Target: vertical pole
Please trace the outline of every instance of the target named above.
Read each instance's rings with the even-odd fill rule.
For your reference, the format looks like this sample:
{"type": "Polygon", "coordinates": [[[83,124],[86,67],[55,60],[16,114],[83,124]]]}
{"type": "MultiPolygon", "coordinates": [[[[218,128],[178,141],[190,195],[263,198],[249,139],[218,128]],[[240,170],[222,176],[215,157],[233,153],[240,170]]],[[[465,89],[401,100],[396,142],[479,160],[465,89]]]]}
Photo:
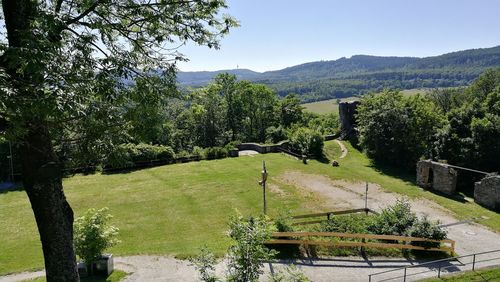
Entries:
{"type": "Polygon", "coordinates": [[[438,274],[438,278],[440,278],[441,270],[441,263],[439,263],[438,274]]]}
{"type": "Polygon", "coordinates": [[[266,192],[266,187],[267,175],[267,171],[265,163],[265,161],[263,161],[262,181],[263,193],[263,212],[265,216],[267,212],[266,192]]]}
{"type": "Polygon", "coordinates": [[[11,181],[14,182],[14,174],[13,161],[12,148],[11,143],[9,140],[9,144],[10,158],[10,163],[11,177],[11,181]]]}
{"type": "Polygon", "coordinates": [[[406,279],[407,269],[405,266],[404,271],[404,273],[403,282],[406,282],[406,279]]]}
{"type": "Polygon", "coordinates": [[[371,282],[372,278],[371,280],[372,276],[370,273],[369,278],[369,282],[371,282]]]}
{"type": "Polygon", "coordinates": [[[366,182],[365,198],[365,213],[368,214],[367,200],[368,196],[368,182],[366,182]]]}
{"type": "Polygon", "coordinates": [[[475,269],[476,254],[474,254],[473,257],[472,271],[476,270],[475,269]]]}

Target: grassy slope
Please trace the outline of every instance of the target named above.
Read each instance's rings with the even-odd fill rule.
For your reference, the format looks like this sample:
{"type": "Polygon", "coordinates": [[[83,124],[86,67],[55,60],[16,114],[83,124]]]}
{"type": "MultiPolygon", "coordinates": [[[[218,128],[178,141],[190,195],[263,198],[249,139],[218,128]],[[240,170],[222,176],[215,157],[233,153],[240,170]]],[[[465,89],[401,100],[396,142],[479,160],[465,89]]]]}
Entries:
{"type": "MultiPolygon", "coordinates": [[[[308,103],[304,104],[305,110],[311,112],[319,114],[338,113],[338,108],[337,99],[329,99],[331,100],[326,100],[315,102],[308,103]]],[[[408,90],[402,90],[401,93],[408,95],[414,95],[418,94],[427,93],[431,91],[430,89],[410,89],[408,90]]],[[[341,99],[342,102],[358,100],[360,98],[353,97],[341,99]]]]}
{"type": "Polygon", "coordinates": [[[500,281],[500,268],[492,268],[494,269],[489,269],[473,271],[469,271],[461,274],[456,275],[444,276],[440,278],[425,279],[421,282],[438,282],[442,281],[455,282],[483,281],[489,281],[491,282],[496,281],[500,281]]]}
{"type": "MultiPolygon", "coordinates": [[[[411,181],[415,175],[406,175],[410,181],[394,177],[392,173],[374,168],[365,156],[347,144],[349,155],[340,161],[340,167],[334,168],[327,164],[313,161],[306,165],[288,156],[280,154],[271,154],[220,160],[197,162],[159,167],[121,174],[80,176],[65,179],[64,184],[69,201],[78,216],[91,207],[99,208],[107,206],[115,217],[112,223],[121,229],[120,238],[123,242],[111,250],[115,255],[144,254],[169,254],[184,257],[194,254],[204,244],[221,255],[229,243],[224,235],[228,216],[237,209],[244,214],[258,214],[261,210],[261,190],[257,183],[260,177],[261,163],[265,159],[269,172],[269,183],[280,187],[285,193],[269,193],[268,204],[270,215],[274,215],[282,208],[297,213],[321,210],[321,200],[314,195],[301,192],[280,182],[276,177],[288,170],[297,170],[306,173],[327,175],[333,179],[339,178],[378,183],[389,191],[397,192],[413,197],[426,197],[455,212],[460,219],[484,215],[490,217],[482,223],[500,232],[500,215],[485,209],[473,203],[464,203],[438,196],[414,186],[411,181]]],[[[38,237],[33,217],[26,195],[22,190],[0,194],[0,254],[0,274],[42,267],[43,261],[38,237]]],[[[327,154],[338,154],[339,150],[333,142],[329,140],[324,147],[327,154]]]]}

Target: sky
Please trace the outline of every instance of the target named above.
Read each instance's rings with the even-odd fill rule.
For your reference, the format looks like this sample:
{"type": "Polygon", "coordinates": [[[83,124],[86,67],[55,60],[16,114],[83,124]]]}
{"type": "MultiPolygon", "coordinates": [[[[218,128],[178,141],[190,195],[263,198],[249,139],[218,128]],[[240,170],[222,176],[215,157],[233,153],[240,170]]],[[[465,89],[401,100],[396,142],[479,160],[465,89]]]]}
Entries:
{"type": "Polygon", "coordinates": [[[221,49],[215,50],[189,43],[179,49],[190,61],[177,64],[181,71],[206,71],[238,68],[259,71],[275,70],[311,61],[332,60],[359,54],[385,56],[409,56],[418,57],[433,56],[455,51],[476,48],[485,48],[500,45],[500,0],[299,0],[226,0],[229,6],[225,13],[232,15],[240,22],[240,27],[233,29],[221,42],[221,49]]]}

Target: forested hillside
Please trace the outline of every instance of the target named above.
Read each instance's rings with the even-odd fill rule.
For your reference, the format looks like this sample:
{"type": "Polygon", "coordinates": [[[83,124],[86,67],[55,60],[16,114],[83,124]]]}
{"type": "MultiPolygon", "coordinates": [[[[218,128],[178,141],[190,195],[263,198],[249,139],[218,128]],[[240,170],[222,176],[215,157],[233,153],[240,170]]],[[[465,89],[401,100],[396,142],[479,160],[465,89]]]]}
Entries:
{"type": "MultiPolygon", "coordinates": [[[[500,66],[500,46],[490,48],[474,49],[450,53],[438,56],[421,58],[407,57],[385,57],[358,55],[331,61],[322,61],[303,64],[275,71],[259,73],[248,70],[228,70],[229,73],[236,74],[239,79],[249,80],[265,84],[274,89],[280,96],[284,96],[292,92],[298,94],[302,101],[307,102],[335,98],[342,98],[374,91],[380,91],[385,88],[410,89],[414,88],[455,87],[468,85],[485,70],[492,67],[500,66]]],[[[215,72],[179,72],[178,80],[181,85],[199,86],[204,85],[212,78],[221,71],[215,72]]]]}

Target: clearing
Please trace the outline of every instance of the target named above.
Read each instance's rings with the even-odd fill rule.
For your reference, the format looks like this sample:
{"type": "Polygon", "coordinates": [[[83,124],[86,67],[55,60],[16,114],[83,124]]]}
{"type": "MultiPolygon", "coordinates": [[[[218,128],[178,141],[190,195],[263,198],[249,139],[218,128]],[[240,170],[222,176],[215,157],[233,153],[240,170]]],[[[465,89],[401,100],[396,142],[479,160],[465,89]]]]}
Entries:
{"type": "MultiPolygon", "coordinates": [[[[364,181],[370,182],[370,207],[388,204],[400,194],[408,196],[415,203],[414,208],[427,207],[430,218],[441,218],[444,223],[484,216],[480,223],[500,232],[500,215],[485,209],[474,203],[442,197],[416,187],[413,183],[414,176],[374,166],[363,154],[344,142],[345,146],[349,152],[345,158],[339,160],[339,167],[312,160],[306,165],[292,157],[282,154],[253,155],[236,158],[171,165],[117,174],[78,175],[64,180],[67,197],[77,217],[90,207],[100,208],[107,205],[113,215],[112,224],[120,228],[121,243],[110,250],[115,256],[142,255],[167,255],[183,258],[197,253],[200,247],[206,245],[222,256],[228,245],[228,240],[224,235],[228,218],[237,208],[243,215],[256,214],[261,212],[262,191],[257,182],[260,178],[262,160],[266,160],[269,176],[268,209],[272,217],[282,210],[290,210],[295,214],[336,209],[359,205],[359,199],[364,192],[364,181]]],[[[0,275],[16,272],[43,268],[43,261],[38,235],[30,206],[24,191],[0,192],[0,239],[0,275]]],[[[500,241],[497,234],[479,225],[473,224],[461,224],[448,227],[453,240],[457,240],[458,253],[468,253],[484,248],[493,249],[500,241]],[[464,244],[465,240],[472,241],[469,245],[464,244]]],[[[325,143],[325,153],[329,156],[340,154],[340,149],[334,140],[325,143]]]]}

